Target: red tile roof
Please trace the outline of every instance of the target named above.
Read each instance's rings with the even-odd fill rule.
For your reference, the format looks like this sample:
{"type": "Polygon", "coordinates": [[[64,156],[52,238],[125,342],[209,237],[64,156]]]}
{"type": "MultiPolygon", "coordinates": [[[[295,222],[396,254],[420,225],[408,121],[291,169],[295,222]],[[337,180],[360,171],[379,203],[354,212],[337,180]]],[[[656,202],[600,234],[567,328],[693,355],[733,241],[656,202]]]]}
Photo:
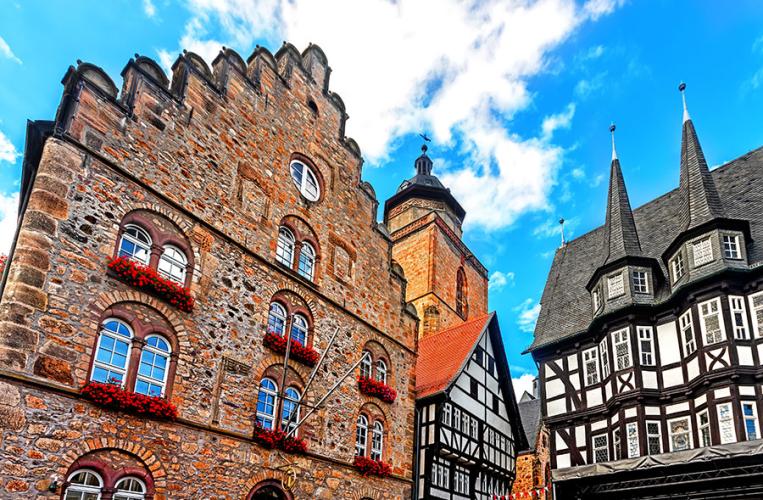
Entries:
{"type": "Polygon", "coordinates": [[[489,313],[463,323],[424,337],[420,340],[416,368],[416,390],[417,398],[423,398],[437,393],[445,389],[459,372],[473,349],[477,340],[494,313],[489,313]]]}

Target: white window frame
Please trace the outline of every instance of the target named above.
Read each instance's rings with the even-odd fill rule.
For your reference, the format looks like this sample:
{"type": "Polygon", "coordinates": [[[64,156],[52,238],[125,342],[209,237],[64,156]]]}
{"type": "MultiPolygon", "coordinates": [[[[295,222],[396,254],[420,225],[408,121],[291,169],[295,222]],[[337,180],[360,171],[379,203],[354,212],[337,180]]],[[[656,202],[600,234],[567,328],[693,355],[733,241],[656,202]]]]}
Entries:
{"type": "Polygon", "coordinates": [[[603,434],[592,435],[592,457],[593,463],[597,463],[606,462],[610,460],[609,447],[609,443],[608,434],[605,433],[603,434]],[[605,451],[606,455],[606,460],[597,460],[597,451],[601,450],[605,451]],[[604,444],[597,445],[596,442],[597,438],[604,438],[604,444]]]}
{"type": "Polygon", "coordinates": [[[289,268],[292,268],[294,261],[294,257],[296,246],[296,239],[293,232],[285,226],[280,226],[278,230],[276,250],[276,260],[281,264],[289,268]]]}
{"type": "Polygon", "coordinates": [[[168,339],[161,335],[155,334],[151,334],[145,337],[145,342],[141,351],[138,363],[138,368],[136,372],[135,389],[136,393],[138,384],[141,380],[149,385],[149,390],[151,384],[161,386],[159,397],[164,397],[166,392],[167,384],[167,379],[169,371],[172,352],[171,344],[168,339]],[[165,359],[165,364],[163,376],[160,380],[140,373],[140,368],[143,363],[143,359],[144,353],[150,353],[154,355],[154,361],[151,365],[153,369],[157,355],[165,359]],[[153,338],[159,339],[167,345],[166,351],[158,347],[149,345],[149,340],[153,338]]]}
{"type": "Polygon", "coordinates": [[[683,254],[679,251],[670,262],[671,274],[673,279],[673,283],[677,282],[684,276],[685,272],[685,264],[683,254]]]}
{"type": "Polygon", "coordinates": [[[730,313],[734,338],[740,340],[746,340],[750,339],[750,331],[748,323],[744,297],[742,296],[730,296],[728,298],[730,313]],[[738,320],[742,320],[740,325],[738,320]]]}
{"type": "Polygon", "coordinates": [[[679,333],[681,344],[684,349],[684,355],[687,356],[693,354],[697,349],[696,337],[694,331],[692,314],[691,308],[679,317],[679,333]],[[690,334],[691,338],[687,340],[686,334],[687,329],[690,334]]]}
{"type": "Polygon", "coordinates": [[[622,446],[621,433],[619,423],[613,431],[613,455],[615,461],[623,459],[622,452],[622,446]]]}
{"type": "Polygon", "coordinates": [[[267,328],[269,333],[273,333],[282,337],[285,337],[288,324],[288,318],[286,308],[278,302],[271,302],[269,307],[267,328]],[[281,330],[276,329],[280,320],[281,324],[281,330]]]}
{"type": "Polygon", "coordinates": [[[313,281],[314,277],[316,257],[316,252],[313,246],[310,243],[302,241],[301,247],[298,258],[297,270],[298,274],[310,281],[313,281]]]}
{"type": "Polygon", "coordinates": [[[621,296],[625,294],[625,289],[624,284],[623,273],[619,271],[619,273],[611,275],[607,277],[607,296],[610,300],[621,296]]]}
{"type": "Polygon", "coordinates": [[[610,368],[608,352],[608,346],[607,337],[604,337],[599,344],[599,352],[601,359],[601,370],[602,380],[610,376],[610,368]]]}
{"type": "Polygon", "coordinates": [[[700,447],[706,447],[712,445],[712,440],[711,427],[708,408],[697,413],[697,421],[698,435],[700,447]],[[703,423],[702,418],[703,414],[707,422],[703,423]],[[707,436],[707,442],[706,444],[703,437],[707,436]]]}
{"type": "Polygon", "coordinates": [[[686,431],[687,437],[687,448],[684,450],[693,449],[693,443],[691,419],[690,416],[683,416],[667,420],[668,427],[669,443],[669,448],[670,452],[679,451],[683,450],[675,450],[674,443],[673,439],[674,435],[671,428],[672,424],[677,421],[685,420],[687,429],[686,431]]]}
{"type": "Polygon", "coordinates": [[[720,296],[715,298],[705,301],[698,304],[698,308],[700,319],[700,326],[703,342],[707,346],[717,344],[727,340],[725,330],[725,326],[721,306],[720,296]],[[720,339],[710,342],[707,336],[706,318],[710,316],[717,313],[720,332],[719,330],[720,339]],[[709,313],[707,314],[703,311],[706,306],[708,309],[709,313]],[[711,311],[714,307],[715,311],[711,311]]]}
{"type": "MultiPolygon", "coordinates": [[[[119,386],[124,388],[129,371],[132,351],[132,341],[135,335],[132,328],[125,322],[117,318],[109,317],[104,320],[100,325],[98,341],[94,355],[90,378],[92,381],[95,374],[95,370],[99,368],[110,372],[114,372],[120,374],[121,378],[119,386]],[[98,360],[98,356],[101,349],[104,337],[110,337],[115,343],[120,342],[127,344],[127,351],[125,357],[125,365],[122,367],[98,360]],[[126,328],[129,333],[129,337],[123,336],[111,330],[106,329],[105,325],[110,322],[114,322],[126,328]]],[[[112,383],[108,379],[104,383],[112,383]]],[[[113,357],[114,349],[111,352],[113,357]]]]}
{"type": "Polygon", "coordinates": [[[647,272],[642,270],[634,270],[632,274],[632,281],[635,293],[645,294],[649,294],[649,277],[647,272]],[[640,289],[642,286],[643,285],[643,289],[640,289]]]}
{"type": "Polygon", "coordinates": [[[441,419],[441,423],[447,426],[451,426],[451,408],[452,410],[451,404],[447,402],[443,404],[443,407],[441,419]]]}
{"type": "Polygon", "coordinates": [[[113,496],[113,500],[141,500],[145,499],[146,489],[145,483],[140,479],[134,476],[127,476],[119,479],[115,485],[115,490],[113,496]],[[135,481],[140,487],[142,491],[138,492],[124,489],[120,489],[120,485],[128,481],[135,481]]]}
{"type": "Polygon", "coordinates": [[[360,368],[360,376],[366,378],[372,378],[373,372],[373,366],[371,353],[365,349],[362,354],[362,358],[359,366],[360,368]]]}
{"type": "Polygon", "coordinates": [[[376,365],[376,380],[385,384],[387,384],[387,375],[388,373],[387,366],[384,360],[378,358],[376,365]]]}
{"type": "Polygon", "coordinates": [[[748,441],[761,439],[760,428],[757,413],[757,403],[754,401],[741,401],[741,411],[743,419],[744,429],[746,438],[748,441]],[[751,438],[747,425],[748,421],[754,422],[755,430],[755,436],[751,438]],[[752,414],[748,416],[745,412],[745,408],[751,408],[752,414]]]}
{"type": "Polygon", "coordinates": [[[633,366],[632,351],[630,344],[629,328],[628,327],[612,332],[615,367],[615,371],[619,371],[631,368],[633,366]],[[620,364],[620,357],[617,352],[617,346],[625,343],[626,351],[627,363],[622,366],[620,364]],[[618,336],[620,336],[623,335],[623,339],[618,341],[618,336]]]}
{"type": "Polygon", "coordinates": [[[596,312],[598,311],[601,305],[600,295],[599,294],[599,290],[595,288],[592,292],[593,309],[595,313],[596,312]]]}
{"type": "Polygon", "coordinates": [[[257,400],[255,408],[256,412],[256,420],[260,419],[264,422],[261,424],[264,429],[276,429],[276,422],[278,406],[278,386],[275,380],[269,377],[264,377],[260,382],[257,393],[257,400]],[[259,410],[260,393],[264,393],[266,398],[271,395],[273,399],[272,402],[273,411],[271,414],[259,410]],[[266,381],[272,383],[273,387],[271,388],[264,388],[263,385],[266,381]],[[266,424],[270,426],[269,428],[266,424]]]}
{"type": "Polygon", "coordinates": [[[763,329],[758,321],[757,311],[759,310],[763,311],[763,301],[756,309],[755,303],[755,299],[763,296],[763,290],[755,293],[751,294],[747,297],[750,310],[750,314],[753,319],[752,324],[753,330],[756,338],[763,336],[763,329]]]}
{"type": "Polygon", "coordinates": [[[732,260],[739,260],[742,258],[739,235],[723,234],[721,237],[721,244],[724,258],[732,260]],[[727,238],[730,239],[727,246],[727,238]]]}
{"type": "Polygon", "coordinates": [[[161,256],[157,265],[157,272],[162,276],[182,286],[185,285],[188,263],[186,254],[179,248],[173,245],[165,245],[161,256]]]}
{"type": "Polygon", "coordinates": [[[595,347],[583,351],[583,362],[585,377],[585,386],[597,385],[600,381],[598,353],[598,349],[595,347]],[[594,370],[589,369],[589,363],[594,363],[594,370]],[[593,381],[590,380],[593,375],[593,381]]]}
{"type": "Polygon", "coordinates": [[[320,185],[318,178],[314,171],[313,167],[309,166],[306,162],[298,160],[294,160],[290,162],[290,173],[292,180],[302,196],[309,201],[315,202],[319,200],[321,192],[320,185]],[[295,165],[301,165],[302,169],[301,170],[300,178],[299,180],[295,174],[295,165]],[[311,181],[314,188],[314,192],[311,192],[310,187],[311,181]]]}
{"type": "Polygon", "coordinates": [[[152,239],[148,232],[142,227],[136,224],[127,224],[124,228],[119,244],[119,247],[117,255],[121,257],[126,257],[133,261],[148,267],[150,261],[151,255],[152,239]],[[145,259],[142,259],[136,256],[136,253],[123,252],[122,248],[123,242],[126,240],[137,248],[144,250],[145,254],[145,259]],[[129,233],[130,231],[134,231],[146,238],[147,241],[142,241],[139,237],[129,233]]]}
{"type": "Polygon", "coordinates": [[[93,494],[97,495],[97,499],[101,499],[102,490],[104,486],[103,478],[96,471],[86,468],[81,469],[77,469],[69,475],[67,481],[69,484],[66,489],[63,498],[66,498],[70,492],[80,493],[80,499],[85,498],[85,494],[93,494]],[[85,473],[91,475],[98,480],[99,484],[98,486],[87,485],[79,483],[73,484],[71,482],[74,477],[81,473],[85,473]]]}
{"type": "Polygon", "coordinates": [[[720,444],[729,444],[739,441],[736,433],[733,404],[730,401],[725,403],[716,404],[716,408],[718,420],[718,428],[720,439],[720,444]],[[728,429],[733,437],[725,437],[724,432],[724,425],[729,425],[728,429]],[[721,413],[724,408],[728,409],[729,412],[727,417],[722,417],[721,413]]]}
{"type": "Polygon", "coordinates": [[[663,453],[663,447],[661,431],[661,422],[654,420],[648,420],[645,422],[646,440],[646,450],[647,455],[659,454],[663,453]],[[657,438],[657,442],[659,446],[659,451],[656,453],[652,453],[650,446],[650,439],[657,438]],[[650,424],[656,425],[657,433],[650,433],[649,428],[650,424]]]}
{"type": "Polygon", "coordinates": [[[638,422],[627,422],[626,425],[626,432],[627,454],[627,458],[634,458],[640,456],[640,446],[639,439],[638,422]]]}
{"type": "MultiPolygon", "coordinates": [[[[297,424],[300,419],[300,407],[301,393],[296,387],[289,387],[284,391],[284,395],[281,412],[281,429],[287,431],[297,428],[297,424]],[[289,409],[287,409],[287,405],[294,405],[289,409]],[[287,430],[286,426],[287,422],[289,425],[287,430]]],[[[297,436],[298,429],[292,435],[297,436]]]]}
{"type": "Polygon", "coordinates": [[[355,455],[358,456],[365,457],[368,447],[368,419],[364,414],[360,414],[356,422],[356,436],[355,455]]]}
{"type": "Polygon", "coordinates": [[[384,429],[383,424],[377,420],[373,424],[370,457],[372,460],[381,461],[383,458],[383,451],[384,429]]]}
{"type": "Polygon", "coordinates": [[[714,259],[711,237],[708,237],[691,243],[693,263],[694,267],[698,267],[712,262],[714,259]]]}
{"type": "Polygon", "coordinates": [[[309,321],[305,315],[298,313],[292,314],[290,333],[292,341],[298,343],[304,347],[308,347],[309,333],[309,321]]]}
{"type": "Polygon", "coordinates": [[[637,332],[640,360],[640,364],[643,366],[655,366],[656,364],[654,345],[654,334],[652,326],[637,326],[637,332]],[[644,342],[648,342],[649,347],[648,351],[644,351],[644,342]]]}

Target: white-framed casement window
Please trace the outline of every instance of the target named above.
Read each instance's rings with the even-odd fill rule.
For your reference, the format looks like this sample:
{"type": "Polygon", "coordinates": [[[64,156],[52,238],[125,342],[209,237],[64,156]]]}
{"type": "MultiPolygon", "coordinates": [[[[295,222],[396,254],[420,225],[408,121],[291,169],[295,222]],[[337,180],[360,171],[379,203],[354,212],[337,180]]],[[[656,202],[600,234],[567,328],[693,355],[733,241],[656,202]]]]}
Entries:
{"type": "Polygon", "coordinates": [[[313,281],[316,257],[316,253],[313,246],[306,242],[302,242],[298,263],[298,268],[297,270],[300,275],[311,281],[313,281]]]}
{"type": "Polygon", "coordinates": [[[638,326],[637,329],[639,345],[640,359],[641,366],[655,366],[654,350],[653,327],[644,326],[638,326]]]}
{"type": "Polygon", "coordinates": [[[699,443],[701,447],[707,447],[711,445],[711,433],[709,415],[709,411],[706,409],[697,414],[697,421],[699,436],[699,443]]]}
{"type": "Polygon", "coordinates": [[[285,266],[291,268],[293,264],[294,255],[296,240],[294,235],[287,227],[279,227],[276,251],[276,260],[285,266]]]}
{"type": "Polygon", "coordinates": [[[710,345],[721,342],[725,340],[724,324],[720,309],[720,298],[716,298],[700,303],[698,308],[700,313],[700,325],[705,345],[710,345]]]}
{"type": "Polygon", "coordinates": [[[588,386],[596,384],[599,382],[599,373],[597,349],[594,347],[583,352],[583,360],[586,385],[588,386]]]}
{"type": "Polygon", "coordinates": [[[683,276],[685,272],[685,268],[683,255],[680,251],[670,262],[671,274],[673,283],[677,282],[683,276]]]}
{"type": "Polygon", "coordinates": [[[453,428],[459,431],[461,430],[461,412],[459,408],[454,408],[453,411],[453,428]]]}
{"type": "Polygon", "coordinates": [[[690,449],[691,447],[691,424],[688,416],[673,419],[668,421],[668,429],[670,440],[670,451],[672,452],[690,449]]]}
{"type": "Polygon", "coordinates": [[[295,160],[290,163],[291,176],[295,185],[303,196],[310,201],[317,201],[320,197],[320,187],[316,176],[311,167],[300,161],[295,160]]]}
{"type": "Polygon", "coordinates": [[[383,440],[384,430],[383,425],[380,421],[375,421],[373,425],[371,450],[370,457],[372,460],[381,461],[383,452],[383,440]]]}
{"type": "Polygon", "coordinates": [[[734,338],[742,340],[749,339],[750,335],[745,308],[745,302],[743,296],[729,296],[728,298],[733,330],[734,338]]]}
{"type": "Polygon", "coordinates": [[[296,435],[297,424],[298,424],[300,417],[300,404],[301,396],[299,391],[293,387],[289,387],[284,392],[284,398],[283,403],[281,428],[285,431],[290,431],[293,429],[296,435]]]}
{"type": "Polygon", "coordinates": [[[696,342],[693,329],[693,322],[690,309],[679,317],[679,324],[681,340],[684,350],[684,355],[688,356],[696,351],[696,342]]]}
{"type": "Polygon", "coordinates": [[[722,235],[722,244],[724,256],[727,259],[740,259],[741,255],[738,235],[722,235]]]}
{"type": "Polygon", "coordinates": [[[763,291],[749,295],[748,299],[751,315],[753,319],[752,324],[755,337],[760,337],[763,333],[763,291]]]}
{"type": "Polygon", "coordinates": [[[126,257],[134,261],[144,265],[148,265],[150,259],[152,240],[148,233],[142,227],[132,224],[128,224],[123,231],[118,254],[121,257],[126,257]]]}
{"type": "Polygon", "coordinates": [[[455,492],[464,495],[469,495],[470,491],[469,471],[461,466],[456,466],[454,474],[454,488],[455,492]]]}
{"type": "Polygon", "coordinates": [[[274,429],[275,416],[276,412],[277,384],[271,378],[263,378],[259,387],[256,414],[256,423],[265,429],[274,429]]]}
{"type": "Polygon", "coordinates": [[[620,429],[619,427],[613,430],[613,440],[614,456],[614,460],[621,460],[622,456],[621,435],[620,429]]]}
{"type": "Polygon", "coordinates": [[[366,456],[367,445],[368,437],[368,420],[366,416],[361,414],[357,419],[356,428],[356,446],[355,455],[362,457],[366,456]]]}
{"type": "Polygon", "coordinates": [[[146,486],[144,482],[136,477],[129,476],[121,479],[115,484],[115,490],[112,499],[115,500],[145,500],[146,486]]]}
{"type": "Polygon", "coordinates": [[[727,444],[737,442],[736,430],[735,430],[732,404],[728,403],[717,404],[718,422],[721,444],[727,444]]]}
{"type": "Polygon", "coordinates": [[[598,311],[601,305],[600,295],[598,289],[594,289],[592,293],[593,310],[594,312],[598,311]]]}
{"type": "Polygon", "coordinates": [[[157,267],[158,273],[164,277],[181,285],[185,285],[187,262],[187,257],[180,249],[172,245],[166,245],[160,258],[157,267]]]}
{"type": "Polygon", "coordinates": [[[610,368],[608,352],[608,345],[606,337],[599,343],[599,351],[601,359],[602,375],[602,379],[607,378],[610,374],[610,368]]]}
{"type": "Polygon", "coordinates": [[[649,455],[653,455],[662,453],[662,439],[660,422],[656,421],[646,421],[647,445],[647,452],[649,455]]]}
{"type": "Polygon", "coordinates": [[[450,485],[450,462],[440,457],[436,457],[431,472],[431,477],[433,485],[439,488],[448,489],[450,485]]]}
{"type": "Polygon", "coordinates": [[[649,293],[648,280],[648,276],[646,271],[638,271],[633,271],[632,277],[633,287],[635,293],[649,293]]]}
{"type": "Polygon", "coordinates": [[[593,445],[593,459],[595,463],[605,462],[609,460],[608,436],[606,434],[597,435],[592,437],[593,445]]]}
{"type": "Polygon", "coordinates": [[[626,426],[627,454],[628,458],[634,458],[640,456],[639,440],[638,431],[638,422],[628,422],[626,426]]]}
{"type": "Polygon", "coordinates": [[[447,426],[451,426],[451,412],[452,408],[450,404],[451,403],[445,403],[444,402],[443,407],[441,415],[441,423],[447,426]]]}
{"type": "Polygon", "coordinates": [[[608,277],[607,282],[608,294],[608,298],[611,299],[618,297],[624,294],[624,289],[623,274],[619,273],[608,277]]]}
{"type": "Polygon", "coordinates": [[[378,359],[376,365],[376,372],[375,376],[376,380],[385,384],[387,383],[387,365],[382,359],[378,359]]]}
{"type": "Polygon", "coordinates": [[[760,439],[760,434],[757,414],[756,403],[753,401],[744,401],[741,403],[742,409],[742,414],[744,421],[744,426],[747,440],[750,441],[760,439]]]}
{"type": "Polygon", "coordinates": [[[370,351],[363,351],[361,360],[360,365],[360,376],[366,378],[371,378],[372,374],[372,357],[370,351]]]}
{"type": "Polygon", "coordinates": [[[712,243],[710,238],[708,238],[692,243],[691,245],[693,257],[694,267],[697,267],[713,261],[712,243]]]}
{"type": "Polygon", "coordinates": [[[168,371],[171,352],[170,344],[165,338],[158,335],[153,334],[146,337],[144,345],[142,349],[135,385],[135,392],[150,396],[161,397],[165,395],[168,371]]]}
{"type": "Polygon", "coordinates": [[[629,368],[632,366],[629,336],[629,332],[628,328],[627,328],[613,332],[613,344],[617,371],[629,368]]]}
{"type": "Polygon", "coordinates": [[[91,376],[92,381],[104,383],[113,383],[124,386],[129,363],[133,336],[132,329],[124,322],[115,318],[107,318],[101,326],[91,376]]]}
{"type": "Polygon", "coordinates": [[[68,486],[65,493],[64,500],[100,500],[103,486],[103,481],[100,475],[93,470],[85,469],[81,469],[72,473],[68,479],[68,486]]]}

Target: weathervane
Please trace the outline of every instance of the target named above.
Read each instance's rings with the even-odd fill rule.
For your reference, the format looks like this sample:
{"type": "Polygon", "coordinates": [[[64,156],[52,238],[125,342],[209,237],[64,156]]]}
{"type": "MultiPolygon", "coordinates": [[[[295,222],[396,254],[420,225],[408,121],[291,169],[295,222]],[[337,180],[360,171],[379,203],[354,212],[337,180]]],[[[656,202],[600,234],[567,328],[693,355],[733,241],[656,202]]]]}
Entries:
{"type": "MultiPolygon", "coordinates": [[[[420,137],[426,142],[431,142],[431,138],[429,138],[425,131],[423,134],[419,134],[420,137]]],[[[426,143],[424,144],[423,144],[421,148],[422,152],[426,153],[426,152],[428,149],[426,143]]]]}

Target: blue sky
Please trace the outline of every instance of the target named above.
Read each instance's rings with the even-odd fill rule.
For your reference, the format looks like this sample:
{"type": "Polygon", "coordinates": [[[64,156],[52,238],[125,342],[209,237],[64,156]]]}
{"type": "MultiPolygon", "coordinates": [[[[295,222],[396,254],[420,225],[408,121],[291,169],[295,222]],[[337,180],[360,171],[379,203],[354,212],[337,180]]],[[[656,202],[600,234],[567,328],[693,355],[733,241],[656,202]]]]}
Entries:
{"type": "Polygon", "coordinates": [[[444,0],[342,2],[211,0],[64,1],[3,2],[0,18],[0,247],[7,248],[13,231],[26,119],[52,119],[62,92],[60,81],[68,66],[79,59],[100,65],[119,83],[119,72],[135,52],[152,57],[167,67],[183,47],[211,60],[223,44],[248,57],[256,43],[276,51],[284,39],[302,49],[311,41],[325,49],[332,69],[332,88],[344,98],[351,116],[347,132],[358,141],[366,159],[364,174],[383,202],[411,174],[420,143],[417,134],[425,130],[435,139],[430,146],[436,171],[468,210],[465,240],[493,275],[490,306],[498,311],[514,377],[535,372],[531,358],[519,355],[530,342],[535,315],[553,254],[560,242],[557,219],[566,217],[568,238],[578,236],[603,223],[610,152],[608,125],[617,122],[617,146],[632,204],[636,207],[678,185],[681,110],[678,82],[686,80],[689,107],[710,165],[717,166],[763,144],[759,122],[763,113],[763,2],[674,1],[568,0],[463,2],[444,0]]]}

